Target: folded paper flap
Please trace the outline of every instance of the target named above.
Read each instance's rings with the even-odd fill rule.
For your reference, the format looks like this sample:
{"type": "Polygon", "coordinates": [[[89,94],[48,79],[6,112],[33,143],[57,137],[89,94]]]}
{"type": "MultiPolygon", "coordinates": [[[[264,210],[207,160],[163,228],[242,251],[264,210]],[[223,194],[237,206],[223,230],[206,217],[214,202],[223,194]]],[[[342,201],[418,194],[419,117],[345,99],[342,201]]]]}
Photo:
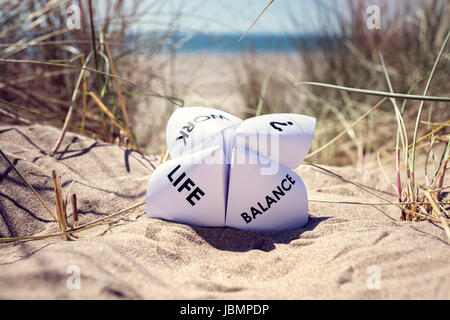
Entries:
{"type": "Polygon", "coordinates": [[[291,169],[297,168],[307,155],[311,146],[314,135],[315,127],[315,118],[303,115],[291,114],[271,114],[244,120],[235,131],[236,143],[239,147],[248,149],[256,153],[266,156],[271,160],[279,163],[291,169]]]}
{"type": "Polygon", "coordinates": [[[172,158],[196,152],[202,149],[218,144],[225,145],[224,136],[220,133],[228,128],[236,128],[242,121],[242,120],[228,113],[222,111],[204,107],[184,107],[176,110],[169,119],[166,131],[166,137],[168,150],[172,158]]]}
{"type": "Polygon", "coordinates": [[[276,231],[304,226],[308,218],[308,207],[306,189],[302,181],[292,169],[297,167],[306,156],[311,146],[315,128],[315,119],[304,115],[288,114],[271,114],[248,119],[244,121],[226,112],[204,107],[187,107],[177,109],[170,118],[166,130],[166,138],[171,160],[162,163],[154,172],[150,178],[147,194],[147,216],[180,222],[198,226],[230,226],[246,230],[263,231],[276,231]]]}
{"type": "Polygon", "coordinates": [[[229,226],[245,230],[262,231],[277,231],[285,229],[302,227],[308,221],[308,208],[306,188],[299,176],[293,171],[283,166],[250,151],[237,147],[233,151],[233,161],[230,172],[229,189],[225,224],[229,226]],[[263,166],[267,169],[273,166],[273,171],[264,171],[263,166]],[[245,158],[246,162],[240,161],[245,158]]]}
{"type": "Polygon", "coordinates": [[[316,119],[313,117],[299,114],[281,113],[276,114],[269,114],[251,118],[244,120],[236,130],[236,134],[239,135],[255,132],[267,132],[271,134],[286,135],[298,135],[299,133],[308,134],[314,134],[316,119]]]}
{"type": "Polygon", "coordinates": [[[152,217],[187,223],[200,226],[224,226],[224,222],[228,176],[228,167],[222,164],[224,155],[220,145],[198,152],[167,161],[158,166],[150,178],[147,193],[146,213],[148,217],[152,217]]]}

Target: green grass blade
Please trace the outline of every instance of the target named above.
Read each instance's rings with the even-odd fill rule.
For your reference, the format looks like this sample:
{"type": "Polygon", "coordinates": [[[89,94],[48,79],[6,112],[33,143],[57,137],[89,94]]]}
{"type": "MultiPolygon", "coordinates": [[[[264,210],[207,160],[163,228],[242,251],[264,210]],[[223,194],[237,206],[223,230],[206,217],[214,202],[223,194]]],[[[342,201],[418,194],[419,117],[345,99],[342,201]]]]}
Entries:
{"type": "MultiPolygon", "coordinates": [[[[405,154],[404,155],[405,167],[407,171],[408,176],[408,167],[409,151],[407,147],[408,145],[408,139],[403,117],[401,112],[398,107],[395,99],[391,97],[391,102],[393,103],[397,122],[398,126],[396,145],[396,161],[397,179],[399,194],[399,199],[400,201],[402,196],[401,191],[401,187],[400,170],[399,166],[400,162],[399,139],[399,135],[400,137],[405,154]]],[[[379,56],[389,89],[392,94],[394,92],[386,66],[383,57],[381,53],[379,53],[379,56]]]]}
{"type": "MultiPolygon", "coordinates": [[[[404,149],[408,145],[407,138],[407,134],[404,123],[402,114],[400,111],[394,98],[390,98],[391,101],[394,107],[398,127],[397,131],[396,148],[395,152],[396,158],[396,172],[397,186],[399,202],[403,201],[402,200],[402,187],[400,169],[400,160],[399,137],[400,137],[404,149]]],[[[379,53],[379,57],[385,76],[388,86],[390,92],[392,93],[394,92],[390,78],[385,64],[384,59],[381,53],[379,53]]],[[[408,169],[408,149],[405,149],[405,165],[408,169]]]]}
{"type": "Polygon", "coordinates": [[[393,98],[397,98],[411,100],[435,101],[450,102],[450,97],[441,97],[427,96],[413,95],[394,93],[390,93],[388,92],[371,90],[354,88],[348,87],[329,84],[316,82],[298,82],[295,86],[305,85],[309,85],[341,90],[351,92],[372,95],[393,98]]]}
{"type": "MultiPolygon", "coordinates": [[[[424,100],[422,100],[420,104],[419,109],[417,116],[416,121],[414,132],[413,143],[411,155],[411,166],[412,174],[414,174],[415,162],[415,152],[416,144],[418,129],[423,108],[424,104],[424,100]]],[[[424,95],[427,95],[430,85],[438,64],[447,44],[450,38],[450,31],[449,31],[442,45],[439,53],[436,59],[429,77],[424,91],[424,95]]]]}
{"type": "MultiPolygon", "coordinates": [[[[398,125],[398,130],[400,131],[403,148],[406,148],[408,144],[407,139],[407,135],[405,125],[403,119],[402,114],[398,107],[395,99],[391,97],[391,100],[394,106],[396,117],[396,118],[398,125]]],[[[379,56],[389,89],[391,93],[395,93],[394,92],[390,79],[383,57],[381,53],[379,53],[379,56]]]]}
{"type": "Polygon", "coordinates": [[[264,100],[266,95],[268,84],[270,80],[271,75],[269,73],[265,79],[262,85],[260,92],[260,94],[257,107],[255,116],[259,116],[263,114],[264,100]]]}

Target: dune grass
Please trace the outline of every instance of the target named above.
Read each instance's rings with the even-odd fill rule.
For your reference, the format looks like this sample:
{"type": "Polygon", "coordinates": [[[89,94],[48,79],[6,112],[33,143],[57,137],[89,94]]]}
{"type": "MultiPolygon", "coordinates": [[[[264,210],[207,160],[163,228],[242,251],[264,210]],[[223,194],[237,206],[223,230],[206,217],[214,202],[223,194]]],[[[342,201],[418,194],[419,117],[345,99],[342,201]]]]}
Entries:
{"type": "MultiPolygon", "coordinates": [[[[311,87],[315,90],[302,90],[307,93],[306,112],[311,111],[318,119],[318,126],[335,127],[336,120],[324,113],[322,106],[326,106],[345,128],[341,132],[331,131],[332,138],[316,137],[316,144],[306,160],[324,160],[320,157],[330,151],[333,159],[340,158],[336,152],[341,152],[344,146],[332,150],[334,143],[347,135],[357,148],[356,163],[376,152],[378,160],[382,141],[395,141],[394,153],[384,152],[395,157],[398,206],[401,210],[401,220],[416,221],[424,219],[441,222],[447,231],[448,208],[445,208],[446,199],[441,197],[444,178],[450,154],[450,141],[447,131],[449,96],[429,96],[433,78],[437,77],[434,92],[449,93],[448,61],[444,61],[439,69],[439,63],[444,55],[450,36],[445,23],[448,6],[446,2],[433,1],[404,6],[400,5],[395,9],[383,31],[368,31],[361,17],[368,1],[347,2],[350,20],[343,16],[340,10],[334,10],[323,3],[317,4],[328,12],[327,19],[338,21],[341,34],[337,35],[331,31],[318,40],[322,57],[308,53],[308,43],[296,42],[305,67],[305,77],[337,81],[338,83],[315,81],[302,81],[295,83],[298,88],[311,87]],[[419,145],[427,149],[425,166],[421,167],[425,172],[426,182],[416,181],[416,165],[417,149],[419,145]],[[394,120],[398,129],[387,136],[380,135],[382,129],[376,130],[377,124],[388,123],[394,120]],[[362,101],[371,103],[370,96],[385,97],[361,116],[362,108],[355,108],[362,101]],[[388,91],[345,86],[345,82],[355,84],[369,84],[382,89],[382,74],[385,78],[388,91]],[[393,103],[393,114],[383,106],[384,115],[380,116],[374,112],[387,98],[393,103]],[[420,127],[425,103],[429,103],[427,126],[420,127]],[[400,82],[399,74],[416,76],[412,84],[400,82]],[[437,55],[428,49],[435,47],[438,37],[445,31],[437,55]],[[434,169],[429,178],[427,163],[430,157],[439,159],[433,162],[434,169]],[[422,95],[413,94],[429,73],[422,95]],[[403,17],[409,17],[410,21],[420,19],[420,26],[409,26],[403,17]],[[394,66],[387,66],[381,50],[388,55],[394,66]],[[437,128],[431,129],[431,119],[441,120],[437,128]],[[407,93],[394,92],[394,87],[409,88],[407,93]],[[427,38],[423,36],[423,30],[436,32],[427,38]],[[364,142],[364,136],[374,137],[368,150],[369,142],[364,142]],[[367,120],[365,127],[355,127],[363,120],[367,120]],[[380,47],[377,64],[374,53],[380,47]],[[403,156],[405,173],[400,171],[403,156]],[[331,93],[329,89],[335,89],[338,95],[331,93]],[[397,100],[404,100],[400,108],[397,100]],[[413,104],[416,100],[419,104],[417,109],[413,104]],[[415,16],[418,12],[423,12],[423,16],[415,16]],[[401,59],[403,53],[408,59],[401,59]],[[435,103],[442,103],[437,109],[435,103]],[[440,203],[439,208],[432,204],[440,203]],[[418,40],[413,38],[421,34],[418,40]],[[416,123],[412,129],[410,123],[416,123]],[[350,124],[352,118],[356,119],[350,124]]],[[[262,81],[264,73],[255,65],[243,63],[247,80],[243,98],[249,106],[255,105],[258,87],[267,95],[267,84],[262,81]]],[[[284,106],[272,105],[270,111],[282,110],[284,106]]],[[[275,95],[285,93],[277,88],[268,94],[275,95]]],[[[262,111],[260,95],[256,115],[262,111]]],[[[389,5],[387,1],[380,1],[385,10],[389,5]]],[[[354,153],[348,150],[347,155],[354,153]]],[[[407,82],[412,81],[406,76],[407,82]]]]}
{"type": "MultiPolygon", "coordinates": [[[[107,12],[106,18],[102,12],[96,12],[97,4],[90,0],[80,1],[82,26],[80,30],[66,30],[66,12],[67,0],[54,0],[47,3],[31,0],[22,3],[14,1],[2,4],[0,16],[0,73],[8,76],[0,82],[0,99],[2,114],[10,118],[11,123],[51,123],[61,126],[61,132],[52,149],[46,152],[53,157],[62,145],[66,131],[70,130],[110,142],[116,143],[126,148],[138,150],[139,146],[133,131],[130,115],[134,110],[127,107],[134,104],[136,96],[143,93],[159,99],[165,99],[172,105],[183,106],[182,99],[159,92],[119,74],[124,71],[130,70],[129,65],[122,65],[120,61],[137,52],[142,43],[124,47],[125,42],[134,36],[127,31],[131,23],[125,22],[118,24],[125,11],[125,2],[121,0],[111,1],[110,6],[115,12],[107,12]],[[43,68],[48,71],[44,78],[41,71],[43,68]],[[79,73],[76,78],[71,75],[75,72],[79,73]],[[95,21],[102,21],[101,26],[95,21]],[[127,94],[134,89],[134,94],[127,94]],[[136,93],[137,88],[142,93],[136,93]]],[[[58,224],[61,231],[59,235],[66,241],[72,232],[77,232],[130,211],[121,211],[116,215],[98,220],[82,226],[78,226],[78,211],[76,195],[72,195],[72,229],[68,225],[66,207],[68,200],[63,198],[60,179],[52,172],[56,207],[54,212],[6,155],[0,150],[2,157],[17,174],[58,224]]],[[[164,42],[177,30],[169,28],[163,38],[155,40],[147,38],[143,40],[148,59],[164,46],[164,42]]],[[[131,16],[136,22],[138,18],[137,11],[141,5],[141,1],[133,1],[131,16]]]]}
{"type": "Polygon", "coordinates": [[[152,4],[143,9],[143,2],[135,0],[113,0],[106,9],[91,0],[81,0],[77,2],[81,11],[81,29],[70,30],[66,28],[66,11],[69,1],[65,0],[56,0],[46,3],[36,0],[30,0],[22,3],[15,1],[4,3],[0,16],[0,23],[2,27],[0,34],[0,73],[8,75],[0,84],[1,111],[13,122],[18,120],[22,122],[63,123],[60,135],[49,154],[54,155],[58,151],[67,129],[136,149],[140,148],[133,130],[132,119],[136,111],[133,107],[140,93],[128,94],[131,90],[140,89],[142,93],[167,100],[171,104],[182,106],[183,100],[151,89],[148,85],[140,84],[119,74],[130,71],[130,65],[122,65],[121,61],[145,48],[149,62],[148,67],[153,54],[165,49],[165,42],[176,30],[168,26],[163,37],[151,36],[143,40],[145,47],[129,29],[133,23],[139,23],[140,10],[152,9],[152,4]],[[92,90],[115,117],[108,117],[102,109],[93,108],[86,98],[92,90]],[[42,78],[41,69],[49,70],[47,78],[42,78]],[[26,80],[18,81],[23,73],[28,75],[26,80]],[[74,79],[70,73],[78,71],[78,77],[74,79]],[[19,108],[15,106],[27,104],[28,108],[19,108]],[[132,23],[123,17],[132,17],[132,23]]]}
{"type": "MultiPolygon", "coordinates": [[[[450,32],[446,36],[436,56],[434,43],[437,38],[429,39],[422,34],[439,34],[445,17],[430,15],[418,28],[403,30],[394,17],[391,27],[398,33],[387,35],[388,40],[379,41],[380,34],[374,33],[367,34],[363,25],[350,25],[358,34],[348,33],[349,26],[342,21],[342,38],[329,33],[320,44],[324,55],[319,57],[304,52],[302,43],[297,43],[308,81],[299,81],[296,89],[288,75],[259,69],[249,58],[243,66],[248,77],[242,80],[241,92],[253,116],[282,110],[308,113],[318,118],[319,124],[328,123],[327,132],[316,137],[312,151],[308,158],[308,164],[345,182],[354,185],[382,201],[350,203],[336,201],[341,204],[392,205],[399,208],[402,220],[414,221],[425,220],[441,223],[450,239],[447,199],[443,193],[449,187],[443,185],[450,153],[450,140],[447,133],[449,97],[443,96],[449,92],[448,71],[439,69],[441,58],[445,67],[449,63],[445,51],[450,32]],[[317,164],[358,165],[382,150],[395,160],[398,202],[387,199],[361,185],[317,164]],[[427,162],[424,167],[427,178],[428,158],[433,161],[431,179],[424,184],[417,181],[415,173],[417,169],[416,158],[420,146],[426,149],[427,162]],[[304,109],[294,109],[282,98],[291,94],[296,98],[299,91],[307,94],[304,109]],[[425,103],[432,103],[424,126],[422,115],[426,107],[425,103]],[[413,94],[422,86],[427,74],[429,74],[423,90],[420,94],[413,94]],[[375,103],[372,96],[382,96],[382,100],[375,103]],[[387,50],[385,41],[391,41],[392,48],[387,50]],[[405,173],[400,171],[402,159],[405,164],[405,173]],[[389,98],[394,108],[384,105],[389,98]],[[419,41],[412,37],[417,33],[421,36],[419,41]],[[397,124],[396,130],[391,130],[392,122],[397,124]],[[445,150],[439,154],[442,144],[445,150]],[[413,106],[418,101],[418,109],[413,106]]],[[[129,66],[119,64],[122,59],[134,51],[123,47],[127,24],[111,32],[113,17],[98,30],[94,22],[96,14],[93,2],[89,0],[83,16],[88,18],[79,32],[69,32],[64,26],[63,5],[68,1],[52,1],[42,7],[36,8],[31,5],[33,1],[14,3],[2,10],[0,21],[4,27],[0,33],[0,72],[11,75],[0,87],[0,102],[8,108],[4,110],[14,123],[19,119],[31,122],[52,122],[62,126],[61,133],[50,153],[55,154],[63,141],[64,133],[69,129],[130,148],[139,149],[131,119],[134,100],[130,92],[137,88],[153,97],[166,100],[170,105],[183,106],[183,100],[170,94],[156,91],[146,84],[139,83],[121,75],[129,66]],[[37,24],[27,25],[32,17],[50,21],[50,15],[59,22],[57,30],[50,31],[37,24]],[[32,75],[31,82],[16,81],[22,73],[32,75]],[[27,39],[28,27],[36,33],[35,39],[27,39]],[[52,73],[44,78],[39,70],[46,67],[52,73]],[[75,80],[71,73],[61,73],[68,70],[79,73],[75,80]],[[48,92],[48,96],[41,96],[40,91],[48,92]],[[48,50],[45,45],[50,45],[56,50],[48,50]]],[[[72,197],[73,227],[68,226],[59,183],[55,172],[53,181],[57,207],[57,217],[7,157],[1,152],[3,157],[60,225],[60,232],[46,235],[0,239],[3,244],[57,237],[67,239],[68,235],[83,231],[132,211],[145,204],[145,200],[105,217],[78,226],[76,196],[72,197]]],[[[364,1],[354,1],[350,8],[353,15],[358,15],[364,1]]],[[[168,154],[165,148],[160,157],[160,164],[167,159],[168,154]]],[[[439,1],[429,1],[432,7],[439,1]]]]}
{"type": "MultiPolygon", "coordinates": [[[[345,87],[328,84],[309,82],[301,82],[296,85],[314,85],[361,94],[372,94],[385,97],[390,98],[394,106],[396,119],[398,124],[397,137],[400,136],[403,144],[404,154],[404,158],[406,165],[406,180],[403,186],[400,177],[399,167],[397,164],[397,178],[399,202],[404,204],[401,207],[401,220],[416,221],[429,217],[441,221],[450,241],[450,235],[446,211],[442,206],[436,205],[440,201],[439,197],[447,168],[447,163],[450,157],[450,141],[447,136],[446,147],[440,158],[437,167],[433,174],[431,182],[424,189],[423,194],[420,193],[418,184],[415,179],[415,162],[418,131],[425,100],[431,98],[426,96],[429,90],[432,79],[436,71],[440,60],[450,38],[450,31],[449,31],[435,60],[422,97],[394,93],[386,66],[381,54],[380,58],[388,86],[391,92],[384,92],[345,87]],[[407,133],[404,126],[405,120],[396,103],[395,98],[402,98],[406,101],[411,99],[416,100],[420,100],[420,105],[418,110],[411,148],[407,147],[407,133]]],[[[428,101],[449,101],[449,98],[443,97],[434,97],[428,101]]],[[[396,163],[400,161],[398,145],[398,140],[397,138],[396,151],[396,163]]],[[[421,138],[421,142],[426,137],[433,135],[439,131],[434,130],[421,138]]],[[[430,143],[430,151],[434,146],[432,140],[430,143]]],[[[334,139],[329,142],[334,142],[338,139],[334,139]]],[[[337,138],[341,137],[343,135],[338,135],[337,138]]],[[[323,151],[322,147],[319,151],[323,151]]]]}
{"type": "MultiPolygon", "coordinates": [[[[318,130],[312,147],[313,151],[324,145],[362,116],[370,107],[376,104],[378,96],[390,96],[398,101],[398,112],[404,105],[405,130],[414,135],[417,111],[413,101],[419,101],[427,112],[428,122],[444,122],[450,117],[449,100],[450,84],[448,74],[449,55],[444,52],[441,58],[440,72],[436,72],[428,93],[417,92],[419,88],[424,88],[440,48],[445,41],[448,30],[448,16],[450,4],[446,1],[435,0],[427,1],[399,1],[395,4],[386,0],[326,1],[318,1],[314,4],[320,15],[317,22],[321,27],[315,37],[307,38],[293,34],[289,38],[297,51],[282,58],[288,61],[288,67],[282,67],[273,62],[259,63],[254,54],[243,58],[240,64],[242,72],[236,76],[243,102],[248,110],[256,110],[266,76],[272,74],[264,100],[265,112],[298,112],[316,116],[318,130]],[[366,8],[371,4],[378,4],[383,12],[381,29],[369,30],[366,25],[366,8]],[[379,52],[383,55],[393,91],[388,90],[385,79],[385,71],[379,59],[379,52]],[[300,90],[293,87],[292,82],[315,83],[307,86],[302,85],[300,90]],[[430,113],[428,106],[430,102],[433,109],[430,113]],[[330,86],[340,90],[329,90],[330,86]],[[362,94],[354,94],[355,90],[362,94]]],[[[392,149],[390,141],[396,140],[397,133],[389,130],[393,110],[385,105],[370,114],[344,136],[339,147],[332,145],[324,151],[316,154],[315,161],[331,165],[356,165],[360,167],[375,160],[377,152],[381,154],[382,161],[387,161],[392,149]]],[[[286,16],[298,30],[310,30],[311,26],[303,25],[301,13],[286,9],[286,16]]],[[[423,136],[432,131],[431,127],[420,126],[416,138],[423,136]]],[[[439,136],[443,137],[448,130],[443,130],[439,136]]],[[[283,6],[279,1],[271,5],[283,6]]],[[[246,116],[254,116],[249,112],[246,116]]],[[[265,14],[271,14],[269,9],[265,14]]]]}

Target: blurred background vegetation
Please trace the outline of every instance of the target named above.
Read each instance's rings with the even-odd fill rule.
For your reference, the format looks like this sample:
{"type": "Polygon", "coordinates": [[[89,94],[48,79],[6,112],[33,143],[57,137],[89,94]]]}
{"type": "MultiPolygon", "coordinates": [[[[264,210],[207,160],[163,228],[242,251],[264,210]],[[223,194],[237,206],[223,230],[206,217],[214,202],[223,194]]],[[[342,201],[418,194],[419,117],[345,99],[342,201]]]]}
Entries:
{"type": "MultiPolygon", "coordinates": [[[[89,1],[44,0],[1,0],[0,5],[0,123],[30,124],[44,123],[62,127],[71,106],[73,110],[68,130],[85,134],[107,141],[139,149],[147,153],[160,154],[163,145],[166,122],[174,108],[181,105],[191,105],[198,90],[193,84],[196,80],[225,96],[232,95],[237,99],[227,105],[216,101],[207,105],[248,117],[263,113],[290,112],[309,114],[317,118],[317,131],[313,146],[314,151],[347,128],[347,133],[340,141],[313,157],[311,161],[332,165],[363,165],[376,159],[377,155],[393,159],[397,132],[393,105],[387,102],[350,130],[350,125],[379,101],[379,97],[354,94],[323,88],[294,85],[299,81],[314,81],[389,92],[379,54],[384,58],[394,91],[400,93],[421,94],[440,48],[450,27],[450,6],[447,0],[404,0],[400,1],[330,0],[316,1],[301,12],[291,8],[293,2],[277,0],[271,6],[283,6],[284,16],[276,16],[291,28],[280,35],[255,38],[251,31],[243,40],[244,46],[238,43],[239,35],[210,35],[210,41],[199,50],[186,53],[183,49],[200,36],[209,34],[208,24],[215,23],[215,15],[201,16],[191,11],[188,18],[204,22],[204,27],[191,27],[178,23],[184,14],[183,1],[133,0],[89,1]],[[367,6],[377,4],[381,10],[381,29],[367,29],[367,6]],[[80,8],[80,29],[67,29],[68,9],[71,4],[80,8]],[[235,49],[225,52],[213,49],[223,44],[230,41],[235,49]],[[224,84],[218,70],[229,69],[230,80],[224,84]],[[305,19],[313,10],[317,20],[305,19]],[[217,66],[204,62],[212,56],[217,66]],[[269,42],[283,40],[279,50],[273,50],[279,44],[269,42]],[[173,3],[170,10],[162,9],[167,2],[173,3]],[[322,26],[310,32],[312,23],[322,26]],[[80,72],[84,63],[90,72],[80,72]],[[97,96],[106,111],[91,95],[97,96]],[[158,28],[142,28],[151,23],[158,28]]],[[[450,109],[447,102],[426,103],[419,134],[421,136],[449,119],[450,109]]],[[[447,50],[442,57],[428,95],[450,96],[450,55],[447,50]]],[[[404,117],[407,133],[412,134],[420,101],[409,101],[405,108],[404,117]]],[[[448,142],[448,124],[440,133],[436,144],[448,142]]],[[[271,15],[270,7],[261,19],[271,15]]],[[[425,145],[419,152],[428,152],[425,145]]],[[[266,3],[260,2],[261,11],[266,3]]]]}

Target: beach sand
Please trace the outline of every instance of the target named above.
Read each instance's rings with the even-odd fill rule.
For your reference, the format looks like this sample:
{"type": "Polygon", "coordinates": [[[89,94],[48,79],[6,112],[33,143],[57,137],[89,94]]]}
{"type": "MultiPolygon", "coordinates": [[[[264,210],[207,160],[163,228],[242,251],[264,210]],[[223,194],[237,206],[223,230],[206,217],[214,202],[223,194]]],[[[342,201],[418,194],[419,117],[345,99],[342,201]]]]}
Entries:
{"type": "MultiPolygon", "coordinates": [[[[0,298],[67,299],[279,299],[450,299],[450,252],[444,232],[440,226],[427,222],[400,222],[398,208],[391,206],[378,206],[325,203],[310,201],[310,218],[304,228],[274,233],[257,233],[228,228],[200,228],[171,222],[145,218],[144,205],[116,220],[76,234],[70,242],[55,238],[0,246],[0,298]],[[81,289],[68,288],[70,265],[80,269],[81,289]]],[[[60,150],[54,158],[47,155],[59,133],[59,129],[41,125],[25,126],[5,126],[0,126],[1,148],[53,209],[55,205],[51,175],[52,169],[62,176],[62,192],[77,193],[81,224],[119,211],[144,199],[148,180],[159,159],[71,133],[67,133],[60,150]]],[[[58,227],[32,193],[2,159],[0,163],[0,237],[39,235],[58,232],[58,227]]],[[[310,200],[323,200],[376,202],[380,200],[315,168],[305,165],[297,170],[306,185],[310,200]]],[[[326,167],[348,179],[362,183],[384,197],[395,201],[392,187],[378,170],[326,167]]]]}

